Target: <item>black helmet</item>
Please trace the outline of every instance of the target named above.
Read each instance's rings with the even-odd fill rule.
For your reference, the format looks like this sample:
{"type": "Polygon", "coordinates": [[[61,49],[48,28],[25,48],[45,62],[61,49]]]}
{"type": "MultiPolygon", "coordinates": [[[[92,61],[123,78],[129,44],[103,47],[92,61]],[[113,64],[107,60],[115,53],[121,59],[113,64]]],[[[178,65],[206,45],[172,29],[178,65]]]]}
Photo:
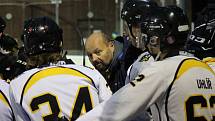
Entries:
{"type": "Polygon", "coordinates": [[[181,8],[176,6],[167,6],[169,12],[167,12],[168,19],[170,28],[171,35],[175,37],[176,41],[175,45],[176,44],[179,45],[184,46],[185,43],[189,33],[190,32],[189,25],[188,17],[187,16],[181,8]]]}
{"type": "Polygon", "coordinates": [[[17,50],[18,52],[18,44],[16,40],[12,37],[8,35],[3,34],[1,38],[0,48],[0,52],[3,54],[7,54],[16,52],[17,50]]]}
{"type": "Polygon", "coordinates": [[[132,36],[133,36],[133,34],[131,30],[132,25],[138,24],[141,20],[141,16],[148,13],[148,10],[151,8],[159,6],[156,4],[158,3],[148,0],[125,0],[123,7],[121,11],[121,18],[126,21],[129,28],[129,30],[132,36]]]}
{"type": "Polygon", "coordinates": [[[2,17],[0,17],[0,32],[3,32],[6,26],[6,23],[2,17]]]}
{"type": "Polygon", "coordinates": [[[205,58],[206,57],[215,57],[215,10],[213,10],[205,9],[199,17],[198,19],[197,17],[197,22],[194,24],[196,24],[194,29],[189,36],[186,43],[185,48],[186,49],[190,52],[194,54],[197,57],[201,59],[205,58]]]}
{"type": "Polygon", "coordinates": [[[17,60],[17,57],[11,54],[7,54],[7,55],[0,53],[0,72],[2,75],[4,80],[11,79],[13,70],[13,66],[14,66],[17,60]]]}
{"type": "Polygon", "coordinates": [[[26,21],[25,22],[23,34],[24,47],[27,54],[30,55],[35,55],[40,54],[46,52],[60,52],[62,48],[62,44],[63,40],[62,35],[62,29],[51,19],[47,17],[40,17],[38,18],[33,18],[26,21]]]}
{"type": "Polygon", "coordinates": [[[189,31],[189,28],[187,16],[183,13],[183,10],[176,6],[170,6],[166,7],[159,7],[151,9],[150,14],[147,15],[149,16],[143,16],[141,21],[141,29],[142,33],[147,34],[148,38],[146,43],[148,43],[150,37],[155,36],[159,37],[161,42],[160,47],[161,45],[161,49],[173,47],[180,47],[184,45],[189,31]],[[168,37],[171,36],[175,38],[174,42],[172,42],[168,41],[167,37],[168,37]]]}

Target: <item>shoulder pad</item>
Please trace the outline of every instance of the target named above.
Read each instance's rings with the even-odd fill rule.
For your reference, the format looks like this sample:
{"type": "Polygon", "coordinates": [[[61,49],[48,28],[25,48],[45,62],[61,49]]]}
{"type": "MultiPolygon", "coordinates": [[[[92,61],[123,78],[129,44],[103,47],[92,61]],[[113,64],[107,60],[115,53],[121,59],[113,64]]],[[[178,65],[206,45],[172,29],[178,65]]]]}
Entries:
{"type": "Polygon", "coordinates": [[[143,55],[139,60],[139,62],[148,61],[151,56],[148,52],[147,54],[143,55]]]}

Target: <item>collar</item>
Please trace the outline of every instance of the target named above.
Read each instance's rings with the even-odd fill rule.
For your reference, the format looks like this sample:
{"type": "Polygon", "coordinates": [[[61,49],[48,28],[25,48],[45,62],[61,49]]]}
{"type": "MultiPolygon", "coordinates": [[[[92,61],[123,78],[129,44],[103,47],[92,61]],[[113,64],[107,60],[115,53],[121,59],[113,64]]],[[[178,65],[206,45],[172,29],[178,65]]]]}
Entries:
{"type": "Polygon", "coordinates": [[[123,43],[116,41],[114,41],[114,49],[113,58],[109,66],[106,71],[107,73],[110,69],[111,71],[117,64],[119,60],[122,60],[124,55],[123,50],[123,43]]]}
{"type": "Polygon", "coordinates": [[[208,58],[204,58],[203,61],[204,62],[206,63],[211,62],[215,62],[215,57],[206,57],[208,58]]]}

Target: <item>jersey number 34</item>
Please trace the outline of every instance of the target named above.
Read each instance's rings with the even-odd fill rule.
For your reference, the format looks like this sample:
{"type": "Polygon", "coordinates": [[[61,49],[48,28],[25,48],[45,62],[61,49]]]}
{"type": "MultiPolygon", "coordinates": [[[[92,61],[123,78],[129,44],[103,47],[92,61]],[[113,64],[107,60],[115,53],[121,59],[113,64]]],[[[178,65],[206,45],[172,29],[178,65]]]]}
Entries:
{"type": "MultiPolygon", "coordinates": [[[[41,108],[39,107],[41,104],[48,103],[50,107],[50,109],[52,113],[47,115],[42,116],[43,120],[46,121],[59,121],[61,117],[59,117],[61,110],[58,103],[56,96],[52,95],[54,94],[47,93],[42,95],[41,95],[37,97],[33,98],[30,104],[31,109],[34,113],[34,111],[37,111],[41,108]]],[[[89,90],[88,87],[82,87],[80,88],[75,101],[73,105],[73,109],[71,109],[71,114],[70,120],[73,121],[77,119],[80,115],[82,110],[83,105],[85,107],[86,111],[87,112],[92,109],[92,103],[89,90]]]]}

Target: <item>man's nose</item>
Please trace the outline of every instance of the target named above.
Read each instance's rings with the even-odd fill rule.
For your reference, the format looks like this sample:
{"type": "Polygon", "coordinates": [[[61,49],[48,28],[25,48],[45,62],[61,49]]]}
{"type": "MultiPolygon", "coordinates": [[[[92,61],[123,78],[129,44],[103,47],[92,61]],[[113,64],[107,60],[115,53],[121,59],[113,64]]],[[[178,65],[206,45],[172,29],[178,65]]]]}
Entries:
{"type": "Polygon", "coordinates": [[[92,54],[92,61],[94,62],[98,60],[98,56],[96,54],[92,54]]]}

